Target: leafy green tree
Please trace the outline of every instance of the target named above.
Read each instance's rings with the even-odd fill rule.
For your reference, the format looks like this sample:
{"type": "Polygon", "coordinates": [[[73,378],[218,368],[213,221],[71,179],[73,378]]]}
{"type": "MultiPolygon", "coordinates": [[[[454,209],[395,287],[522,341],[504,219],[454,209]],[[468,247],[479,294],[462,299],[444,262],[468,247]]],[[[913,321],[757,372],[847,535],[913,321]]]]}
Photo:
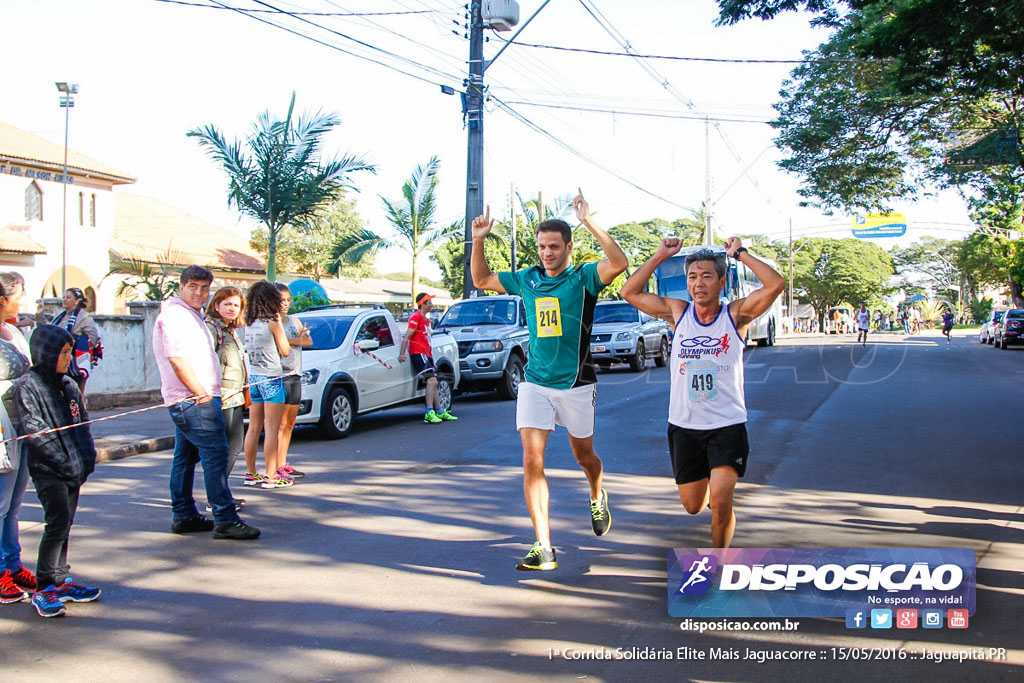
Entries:
{"type": "Polygon", "coordinates": [[[894,271],[890,254],[876,245],[851,238],[841,239],[811,239],[802,251],[806,252],[801,265],[810,262],[811,268],[797,270],[794,285],[815,307],[821,317],[832,306],[843,303],[854,305],[889,291],[888,281],[894,271]]]}
{"type": "Polygon", "coordinates": [[[229,142],[212,123],[189,131],[187,136],[197,138],[210,157],[220,165],[229,178],[228,204],[264,224],[267,232],[267,279],[274,281],[277,273],[277,242],[287,228],[304,229],[324,205],[332,201],[343,188],[354,188],[349,179],[351,174],[360,171],[375,172],[375,168],[361,157],[349,155],[339,158],[321,160],[321,149],[324,137],[341,122],[336,115],[319,112],[293,117],[295,98],[294,92],[284,119],[277,119],[268,111],[261,114],[244,144],[238,141],[229,142]]]}
{"type": "Polygon", "coordinates": [[[435,219],[437,175],[441,163],[435,155],[424,165],[417,166],[404,184],[402,190],[402,200],[394,201],[381,197],[390,223],[401,239],[391,240],[370,230],[364,230],[342,242],[337,251],[339,258],[345,262],[355,262],[383,248],[400,248],[411,256],[411,302],[419,289],[419,259],[422,254],[434,252],[449,237],[454,225],[438,226],[435,219]]]}
{"type": "Polygon", "coordinates": [[[934,292],[958,301],[960,284],[963,278],[959,263],[959,254],[962,243],[958,241],[929,237],[925,237],[904,248],[896,248],[892,250],[893,262],[897,272],[902,275],[917,274],[924,278],[934,292]]]}
{"type": "MultiPolygon", "coordinates": [[[[301,229],[285,231],[280,237],[277,246],[277,259],[279,270],[307,275],[317,281],[328,275],[359,278],[374,275],[376,271],[373,259],[368,254],[354,264],[340,262],[337,253],[340,245],[353,235],[360,235],[365,229],[363,219],[357,214],[355,202],[346,197],[343,190],[333,201],[323,206],[301,229]]],[[[263,226],[253,229],[250,241],[251,246],[261,253],[267,254],[269,233],[263,226]]]]}
{"type": "Polygon", "coordinates": [[[115,293],[116,297],[123,297],[132,301],[141,291],[149,301],[161,301],[177,293],[181,271],[191,263],[187,253],[169,247],[158,256],[159,263],[152,263],[132,254],[122,255],[114,251],[110,253],[110,270],[104,278],[116,275],[125,276],[119,283],[115,293]]]}

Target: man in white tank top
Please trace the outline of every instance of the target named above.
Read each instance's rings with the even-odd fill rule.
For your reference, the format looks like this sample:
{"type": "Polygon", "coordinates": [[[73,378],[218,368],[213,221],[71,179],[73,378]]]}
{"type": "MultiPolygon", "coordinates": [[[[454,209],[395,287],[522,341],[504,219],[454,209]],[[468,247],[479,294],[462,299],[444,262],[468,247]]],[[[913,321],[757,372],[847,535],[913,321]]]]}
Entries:
{"type": "Polygon", "coordinates": [[[767,264],[752,256],[734,236],[724,244],[726,256],[706,248],[686,256],[685,269],[690,302],[642,291],[659,265],[679,252],[682,244],[678,238],[664,238],[657,253],[635,272],[621,289],[622,297],[647,314],[671,321],[675,327],[670,368],[671,378],[668,437],[672,465],[682,504],[688,513],[695,514],[710,506],[713,547],[729,547],[736,525],[732,496],[738,479],[745,471],[749,450],[745,425],[747,418],[744,395],[743,354],[748,324],[768,310],[785,287],[785,280],[767,264]],[[727,257],[744,263],[762,283],[762,288],[724,305],[719,296],[726,288],[727,257]]]}

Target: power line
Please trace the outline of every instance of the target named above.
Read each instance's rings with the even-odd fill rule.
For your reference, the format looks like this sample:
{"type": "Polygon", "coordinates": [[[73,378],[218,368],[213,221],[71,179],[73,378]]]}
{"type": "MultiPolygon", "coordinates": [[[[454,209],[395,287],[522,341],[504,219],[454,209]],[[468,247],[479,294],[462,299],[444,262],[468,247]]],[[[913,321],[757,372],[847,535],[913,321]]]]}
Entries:
{"type": "Polygon", "coordinates": [[[605,56],[628,57],[639,59],[652,59],[674,61],[710,63],[747,64],[806,64],[811,62],[844,63],[880,63],[884,60],[845,59],[821,58],[816,59],[808,58],[798,60],[770,59],[757,58],[753,59],[701,57],[649,54],[600,50],[594,49],[521,42],[517,41],[515,45],[532,48],[605,56]]]}
{"type": "MultiPolygon", "coordinates": [[[[310,35],[269,20],[263,17],[251,14],[241,9],[229,6],[216,0],[211,0],[226,9],[230,9],[252,19],[269,25],[297,36],[345,54],[373,63],[431,85],[440,86],[442,84],[419,75],[408,72],[395,66],[371,57],[348,50],[310,35]]],[[[409,62],[421,68],[428,68],[421,64],[399,57],[403,61],[409,62]]],[[[453,81],[458,82],[457,78],[444,74],[442,74],[453,81]]],[[[375,48],[373,49],[392,55],[386,51],[375,48]]]]}
{"type": "MultiPolygon", "coordinates": [[[[311,12],[305,11],[291,13],[296,16],[350,17],[383,16],[426,14],[440,12],[440,10],[418,10],[413,11],[369,12],[311,12]]],[[[232,10],[247,13],[288,13],[281,10],[263,9],[249,9],[230,6],[221,6],[203,3],[187,2],[183,0],[154,0],[162,3],[201,8],[221,10],[232,10]]]]}
{"type": "Polygon", "coordinates": [[[700,121],[708,120],[735,123],[752,123],[765,125],[771,122],[767,120],[743,119],[736,119],[698,115],[690,115],[619,109],[611,109],[566,105],[518,100],[509,100],[505,103],[556,109],[578,111],[592,113],[606,113],[620,115],[689,120],[700,121]]]}
{"type": "Polygon", "coordinates": [[[535,123],[511,107],[507,103],[491,95],[490,99],[497,103],[500,108],[528,127],[546,137],[565,150],[584,161],[604,171],[630,186],[656,199],[681,209],[688,210],[688,208],[662,196],[638,184],[606,166],[594,158],[554,135],[541,126],[535,123]]]}

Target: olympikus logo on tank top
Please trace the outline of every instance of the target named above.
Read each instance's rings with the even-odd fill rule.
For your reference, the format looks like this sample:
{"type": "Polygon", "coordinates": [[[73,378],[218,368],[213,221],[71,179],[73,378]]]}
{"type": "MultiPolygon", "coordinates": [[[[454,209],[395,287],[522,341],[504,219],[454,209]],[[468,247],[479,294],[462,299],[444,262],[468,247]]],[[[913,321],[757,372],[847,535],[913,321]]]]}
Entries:
{"type": "Polygon", "coordinates": [[[744,395],[743,363],[744,345],[726,304],[722,304],[715,319],[706,325],[697,320],[695,306],[691,303],[678,321],[672,343],[669,422],[683,428],[708,430],[746,422],[747,418],[744,395]]]}

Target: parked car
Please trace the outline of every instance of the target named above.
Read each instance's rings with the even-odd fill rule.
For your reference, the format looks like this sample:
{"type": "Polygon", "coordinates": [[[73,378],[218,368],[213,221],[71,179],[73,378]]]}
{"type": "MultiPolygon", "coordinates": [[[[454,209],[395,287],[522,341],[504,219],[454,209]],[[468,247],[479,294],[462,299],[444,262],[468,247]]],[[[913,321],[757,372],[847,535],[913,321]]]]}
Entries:
{"type": "Polygon", "coordinates": [[[846,306],[838,306],[828,309],[824,321],[824,330],[825,334],[835,334],[852,333],[855,319],[854,313],[852,309],[846,306]],[[835,311],[839,311],[840,315],[839,325],[837,326],[834,317],[835,311]]]}
{"type": "Polygon", "coordinates": [[[994,344],[996,348],[1007,349],[1010,344],[1020,344],[1024,343],[1024,309],[1011,309],[1006,311],[1002,318],[995,326],[994,339],[994,344]]]}
{"type": "MultiPolygon", "coordinates": [[[[398,361],[401,335],[393,316],[385,309],[345,308],[326,307],[301,313],[297,317],[309,328],[313,344],[303,350],[302,397],[296,424],[317,424],[327,438],[341,438],[348,435],[359,415],[386,408],[422,401],[425,391],[425,381],[415,379],[411,363],[398,361]]],[[[434,334],[431,339],[433,357],[437,371],[439,396],[443,409],[450,408],[452,395],[460,381],[457,344],[450,334],[434,334]]]]}
{"type": "Polygon", "coordinates": [[[992,311],[983,323],[979,335],[979,341],[983,344],[993,344],[995,328],[1002,319],[1005,312],[1004,308],[992,311]]]}
{"type": "Polygon", "coordinates": [[[494,389],[502,399],[513,400],[517,398],[519,385],[523,380],[529,349],[529,335],[524,304],[520,297],[511,295],[472,298],[458,302],[450,307],[436,329],[451,334],[458,344],[459,364],[462,389],[494,389]]]}
{"type": "Polygon", "coordinates": [[[648,315],[627,302],[619,301],[609,301],[596,303],[591,334],[591,355],[595,363],[605,370],[613,363],[628,363],[632,372],[639,372],[644,369],[647,359],[654,358],[657,367],[665,367],[671,351],[671,328],[666,322],[648,315]]]}

